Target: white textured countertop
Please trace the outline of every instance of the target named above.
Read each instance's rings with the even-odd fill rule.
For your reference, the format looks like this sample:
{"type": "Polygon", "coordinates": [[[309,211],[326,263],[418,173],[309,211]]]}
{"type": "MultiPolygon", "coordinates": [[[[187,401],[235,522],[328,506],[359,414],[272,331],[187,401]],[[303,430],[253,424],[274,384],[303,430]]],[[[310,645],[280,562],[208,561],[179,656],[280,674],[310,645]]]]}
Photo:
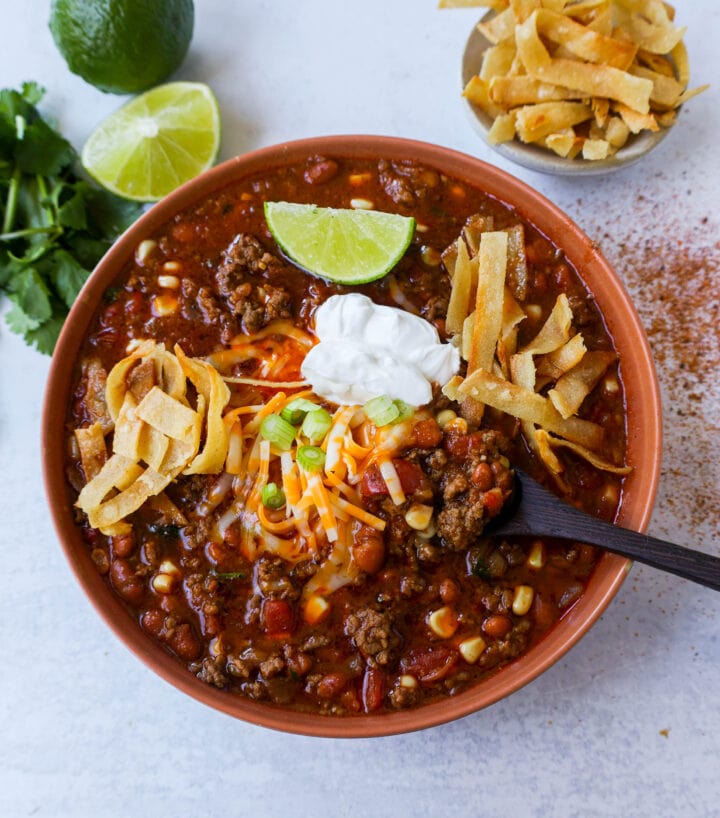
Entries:
{"type": "MultiPolygon", "coordinates": [[[[70,572],[48,517],[39,469],[39,424],[48,360],[0,325],[0,490],[1,550],[0,634],[4,662],[0,678],[0,816],[374,816],[703,816],[720,815],[720,644],[718,637],[720,594],[637,565],[604,616],[563,660],[513,697],[457,722],[412,735],[360,741],[325,740],[285,735],[237,722],[182,695],[143,666],[100,621],[70,572]]],[[[583,181],[545,177],[505,163],[480,142],[466,119],[459,95],[460,54],[479,10],[438,11],[433,0],[368,0],[363,3],[196,0],[196,29],[191,51],[178,77],[208,82],[220,100],[224,122],[223,158],[284,140],[333,133],[384,133],[439,143],[493,161],[538,189],[567,211],[602,248],[633,294],[657,357],[665,407],[663,475],[650,533],[720,555],[718,528],[720,497],[720,317],[720,5],[712,0],[677,2],[696,83],[712,81],[715,87],[686,106],[679,125],[643,164],[607,177],[583,181]]],[[[47,30],[48,2],[2,0],[1,86],[35,79],[48,89],[44,105],[77,147],[121,99],[101,93],[68,72],[47,30]]]]}

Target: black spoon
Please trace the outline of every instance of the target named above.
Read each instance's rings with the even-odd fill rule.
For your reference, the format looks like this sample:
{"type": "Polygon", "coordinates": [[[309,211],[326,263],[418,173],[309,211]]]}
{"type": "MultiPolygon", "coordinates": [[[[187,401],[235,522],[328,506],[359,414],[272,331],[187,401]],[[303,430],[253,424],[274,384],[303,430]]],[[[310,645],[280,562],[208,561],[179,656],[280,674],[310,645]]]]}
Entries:
{"type": "Polygon", "coordinates": [[[547,536],[584,542],[691,580],[716,590],[720,590],[720,558],[696,551],[606,522],[581,511],[559,499],[519,469],[515,469],[514,493],[499,515],[488,524],[484,533],[493,536],[502,535],[547,536]]]}

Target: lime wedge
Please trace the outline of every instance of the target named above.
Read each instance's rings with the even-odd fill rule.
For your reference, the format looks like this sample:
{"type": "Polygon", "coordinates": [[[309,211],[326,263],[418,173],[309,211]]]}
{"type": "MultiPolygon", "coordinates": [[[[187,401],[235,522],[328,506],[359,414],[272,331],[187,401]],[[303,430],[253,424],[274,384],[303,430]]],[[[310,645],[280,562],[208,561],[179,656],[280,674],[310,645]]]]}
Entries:
{"type": "Polygon", "coordinates": [[[133,99],[102,122],[85,143],[81,157],[83,166],[100,184],[120,196],[139,201],[155,201],[210,167],[214,162],[220,144],[220,116],[217,101],[209,88],[202,83],[176,82],[156,87],[133,99]]]}
{"type": "Polygon", "coordinates": [[[363,284],[380,278],[391,270],[403,255],[411,241],[415,230],[415,219],[380,211],[325,208],[309,205],[284,202],[266,202],[264,207],[267,224],[277,243],[288,257],[310,273],[343,284],[363,284]]]}

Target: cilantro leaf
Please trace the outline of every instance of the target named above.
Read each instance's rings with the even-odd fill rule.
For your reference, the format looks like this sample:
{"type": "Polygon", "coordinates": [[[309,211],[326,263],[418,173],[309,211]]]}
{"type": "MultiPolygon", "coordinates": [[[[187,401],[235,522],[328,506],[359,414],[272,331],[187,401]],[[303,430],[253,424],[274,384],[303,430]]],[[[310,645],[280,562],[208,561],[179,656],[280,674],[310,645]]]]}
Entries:
{"type": "Polygon", "coordinates": [[[73,147],[35,107],[44,96],[44,89],[32,82],[26,82],[20,90],[0,89],[0,296],[4,293],[12,304],[5,317],[11,330],[24,336],[26,342],[47,355],[52,352],[66,315],[89,274],[115,238],[143,212],[143,206],[121,199],[79,176],[75,169],[77,155],[73,147]]]}
{"type": "Polygon", "coordinates": [[[53,268],[52,275],[56,290],[68,308],[72,306],[79,292],[89,275],[89,271],[82,267],[74,257],[64,250],[57,250],[53,255],[53,268]]]}

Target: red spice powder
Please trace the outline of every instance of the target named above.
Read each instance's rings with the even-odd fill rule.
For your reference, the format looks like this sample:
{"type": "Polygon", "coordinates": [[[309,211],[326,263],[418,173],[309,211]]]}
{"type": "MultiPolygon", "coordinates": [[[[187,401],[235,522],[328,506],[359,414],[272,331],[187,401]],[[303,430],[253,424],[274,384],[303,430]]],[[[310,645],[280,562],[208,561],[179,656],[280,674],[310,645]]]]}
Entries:
{"type": "Polygon", "coordinates": [[[651,532],[682,544],[711,551],[720,551],[720,324],[720,227],[707,216],[695,224],[684,223],[676,209],[668,211],[639,195],[633,217],[616,217],[602,224],[584,226],[624,282],[635,302],[653,352],[662,393],[665,439],[661,483],[651,532]]]}

